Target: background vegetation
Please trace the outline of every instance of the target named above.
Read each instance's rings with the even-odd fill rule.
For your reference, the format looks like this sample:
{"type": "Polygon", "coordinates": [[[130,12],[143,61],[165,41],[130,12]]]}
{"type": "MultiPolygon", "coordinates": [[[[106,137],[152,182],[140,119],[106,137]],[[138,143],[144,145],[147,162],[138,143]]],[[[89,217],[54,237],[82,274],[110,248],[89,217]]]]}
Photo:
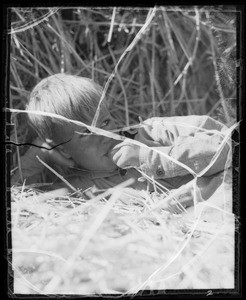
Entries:
{"type": "MultiPolygon", "coordinates": [[[[148,27],[146,23],[153,12],[152,8],[103,7],[69,8],[12,8],[10,12],[11,19],[10,76],[10,108],[25,109],[30,91],[43,78],[56,73],[64,72],[92,78],[104,87],[120,59],[124,55],[107,89],[110,110],[118,125],[122,127],[139,123],[139,115],[143,119],[155,116],[206,114],[216,118],[231,126],[236,120],[237,77],[236,72],[237,47],[236,38],[237,14],[234,7],[157,7],[148,27]]],[[[198,217],[195,221],[193,211],[181,216],[162,208],[165,203],[165,195],[153,196],[146,191],[133,195],[124,189],[125,201],[119,201],[119,191],[108,191],[111,199],[106,203],[104,194],[89,201],[70,195],[63,197],[56,195],[45,196],[37,189],[38,185],[26,186],[12,186],[12,244],[10,266],[14,272],[15,293],[76,293],[80,294],[136,292],[140,289],[191,289],[234,288],[234,216],[231,212],[230,184],[227,192],[220,191],[216,199],[223,201],[219,209],[204,205],[194,208],[198,217]]],[[[26,114],[11,113],[10,140],[20,143],[33,141],[37,134],[28,126],[26,114]]],[[[11,155],[11,169],[17,168],[20,155],[24,154],[28,147],[13,147],[11,155]]]]}
{"type": "MultiPolygon", "coordinates": [[[[108,88],[109,104],[111,111],[119,126],[137,124],[139,115],[144,119],[154,116],[189,115],[194,114],[207,114],[229,123],[235,121],[235,111],[228,110],[236,101],[236,15],[232,7],[215,9],[207,7],[162,7],[157,9],[155,15],[137,43],[126,54],[120,63],[116,73],[108,88]],[[217,109],[222,106],[219,113],[217,109]]],[[[118,60],[142,28],[151,9],[137,8],[101,8],[89,7],[85,8],[66,8],[54,9],[42,8],[12,8],[11,13],[11,45],[10,68],[10,107],[24,109],[31,89],[43,78],[56,73],[64,72],[92,78],[100,84],[104,86],[114,69],[118,60]]],[[[27,125],[25,115],[19,114],[15,121],[16,131],[12,130],[13,141],[18,137],[18,142],[31,141],[35,134],[27,125]]]]}

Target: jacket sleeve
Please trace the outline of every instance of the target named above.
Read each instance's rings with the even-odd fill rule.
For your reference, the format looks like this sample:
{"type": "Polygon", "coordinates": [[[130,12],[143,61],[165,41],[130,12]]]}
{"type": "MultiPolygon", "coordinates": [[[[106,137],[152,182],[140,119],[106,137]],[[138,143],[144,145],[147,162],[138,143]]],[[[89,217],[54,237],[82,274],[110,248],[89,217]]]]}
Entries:
{"type": "Polygon", "coordinates": [[[154,118],[147,121],[139,131],[136,140],[142,142],[152,148],[140,147],[139,159],[140,168],[150,176],[161,179],[186,175],[190,173],[194,175],[199,173],[207,167],[215,156],[218,150],[219,156],[214,161],[204,175],[209,176],[218,173],[224,169],[229,157],[230,144],[226,143],[220,148],[222,142],[225,137],[228,128],[222,124],[207,116],[190,116],[186,117],[154,118]]]}

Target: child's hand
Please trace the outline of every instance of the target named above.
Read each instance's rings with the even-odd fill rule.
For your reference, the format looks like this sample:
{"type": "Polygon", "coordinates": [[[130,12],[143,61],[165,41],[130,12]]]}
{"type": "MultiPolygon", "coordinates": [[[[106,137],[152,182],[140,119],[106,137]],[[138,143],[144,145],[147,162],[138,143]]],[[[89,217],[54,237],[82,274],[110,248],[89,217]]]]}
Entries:
{"type": "MultiPolygon", "coordinates": [[[[190,190],[184,190],[186,191],[181,191],[181,193],[168,201],[168,207],[167,209],[172,213],[179,214],[185,212],[187,208],[191,207],[194,203],[193,196],[193,192],[190,190]]],[[[176,190],[172,190],[173,193],[176,190]]]]}
{"type": "Polygon", "coordinates": [[[113,161],[118,167],[123,168],[130,167],[128,166],[134,167],[138,167],[139,165],[139,153],[140,147],[135,145],[128,142],[124,142],[117,144],[111,151],[110,155],[113,161]]]}

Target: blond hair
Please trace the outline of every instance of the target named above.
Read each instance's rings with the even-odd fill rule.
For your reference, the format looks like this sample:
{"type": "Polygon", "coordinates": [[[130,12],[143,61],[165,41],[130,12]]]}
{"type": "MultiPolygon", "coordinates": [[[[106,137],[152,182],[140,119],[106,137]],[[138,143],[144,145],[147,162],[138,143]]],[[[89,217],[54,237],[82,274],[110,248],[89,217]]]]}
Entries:
{"type": "MultiPolygon", "coordinates": [[[[69,75],[61,73],[50,76],[40,81],[34,88],[31,93],[29,102],[26,107],[27,110],[30,110],[46,112],[58,114],[69,119],[75,120],[90,124],[93,118],[102,94],[102,87],[89,78],[82,77],[73,75],[69,75]]],[[[66,136],[65,132],[68,132],[71,127],[67,122],[51,117],[32,114],[30,112],[29,117],[30,122],[41,138],[45,139],[48,138],[56,142],[64,142],[67,137],[66,136]]],[[[104,100],[100,106],[100,110],[108,110],[104,100]]]]}

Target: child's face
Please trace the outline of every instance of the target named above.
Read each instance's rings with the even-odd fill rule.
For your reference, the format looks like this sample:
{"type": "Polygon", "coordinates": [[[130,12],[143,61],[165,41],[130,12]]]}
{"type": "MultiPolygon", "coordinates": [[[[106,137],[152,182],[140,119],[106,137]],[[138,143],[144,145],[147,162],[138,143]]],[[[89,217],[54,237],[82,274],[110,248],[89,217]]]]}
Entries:
{"type": "MultiPolygon", "coordinates": [[[[114,163],[110,158],[108,154],[113,147],[120,142],[116,140],[99,135],[91,134],[87,129],[87,128],[75,125],[73,130],[79,132],[79,133],[74,132],[72,140],[64,145],[64,149],[68,153],[78,166],[90,170],[100,170],[109,171],[114,170],[118,167],[114,163]],[[84,134],[78,134],[80,133],[86,133],[84,134]]],[[[97,123],[97,127],[106,130],[111,130],[116,129],[116,125],[114,121],[109,113],[105,113],[100,116],[97,123]]]]}

